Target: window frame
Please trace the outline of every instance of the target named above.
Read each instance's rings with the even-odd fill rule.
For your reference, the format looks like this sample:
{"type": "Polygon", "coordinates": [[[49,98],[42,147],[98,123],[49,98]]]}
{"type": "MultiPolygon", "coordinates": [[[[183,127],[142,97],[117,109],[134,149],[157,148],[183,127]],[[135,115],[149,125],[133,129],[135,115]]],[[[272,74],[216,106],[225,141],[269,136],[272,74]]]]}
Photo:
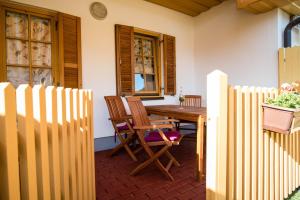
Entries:
{"type": "MultiPolygon", "coordinates": [[[[155,78],[157,79],[155,82],[156,90],[154,91],[146,91],[136,92],[135,87],[135,61],[133,64],[133,87],[132,85],[133,91],[133,96],[138,96],[144,99],[161,98],[162,98],[162,87],[161,83],[162,75],[161,62],[162,60],[161,51],[162,34],[160,33],[155,32],[142,29],[134,27],[133,30],[133,36],[135,39],[135,36],[151,39],[154,41],[153,58],[155,65],[154,63],[155,78]]],[[[132,52],[134,58],[135,60],[135,55],[136,56],[134,52],[132,52]]],[[[143,66],[144,68],[144,63],[143,66]]]]}
{"type": "Polygon", "coordinates": [[[44,69],[51,69],[52,83],[54,86],[58,79],[58,75],[57,50],[58,49],[57,42],[57,31],[56,27],[57,17],[57,12],[44,9],[33,6],[26,5],[14,2],[0,2],[0,38],[1,44],[0,48],[1,48],[0,52],[2,56],[0,58],[1,67],[0,68],[0,81],[7,81],[7,66],[16,67],[22,67],[24,66],[12,65],[7,64],[7,39],[14,39],[6,36],[6,12],[18,13],[23,14],[28,16],[28,39],[22,39],[14,38],[18,40],[28,42],[28,49],[29,61],[28,66],[25,67],[29,69],[29,77],[30,79],[28,84],[33,85],[32,77],[32,73],[33,69],[43,69],[43,67],[32,66],[32,62],[31,49],[32,42],[47,44],[51,45],[51,67],[44,67],[44,69]],[[31,39],[31,21],[32,17],[36,17],[49,20],[51,24],[51,42],[46,42],[36,41],[31,39]]]}

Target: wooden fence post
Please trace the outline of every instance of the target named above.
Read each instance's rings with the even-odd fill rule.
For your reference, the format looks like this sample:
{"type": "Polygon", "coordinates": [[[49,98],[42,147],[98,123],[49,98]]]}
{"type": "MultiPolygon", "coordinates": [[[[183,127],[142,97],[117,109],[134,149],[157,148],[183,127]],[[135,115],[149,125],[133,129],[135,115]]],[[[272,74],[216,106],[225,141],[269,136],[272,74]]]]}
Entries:
{"type": "Polygon", "coordinates": [[[0,186],[1,190],[0,195],[0,199],[11,200],[19,200],[20,198],[19,170],[18,155],[18,143],[17,139],[16,118],[16,111],[15,90],[11,84],[7,83],[0,83],[0,131],[0,186]]]}
{"type": "Polygon", "coordinates": [[[51,86],[46,88],[46,104],[47,122],[49,138],[49,159],[50,167],[51,195],[52,199],[59,200],[61,199],[61,182],[60,159],[59,154],[60,150],[58,130],[57,108],[57,92],[55,87],[51,86]]]}
{"type": "Polygon", "coordinates": [[[207,158],[206,177],[206,199],[209,200],[220,200],[226,199],[226,191],[227,183],[226,179],[227,173],[227,117],[228,103],[227,105],[228,97],[228,78],[226,74],[218,70],[211,72],[207,77],[207,134],[207,152],[206,160],[207,158]]]}
{"type": "Polygon", "coordinates": [[[17,108],[18,130],[19,153],[20,169],[20,182],[22,186],[21,189],[21,197],[25,199],[38,199],[37,186],[36,161],[35,141],[34,126],[33,111],[32,92],[32,88],[28,85],[22,85],[18,87],[16,92],[17,96],[17,108]]]}
{"type": "Polygon", "coordinates": [[[40,85],[33,86],[33,104],[33,108],[34,124],[36,143],[36,155],[37,167],[38,193],[39,199],[43,199],[45,200],[51,198],[50,191],[50,177],[49,162],[48,135],[47,131],[46,112],[46,105],[45,90],[44,86],[40,85]]]}
{"type": "Polygon", "coordinates": [[[69,200],[70,196],[69,171],[70,166],[69,165],[69,144],[67,134],[66,110],[66,106],[65,89],[61,87],[57,87],[57,105],[58,115],[59,135],[60,155],[60,163],[61,175],[62,193],[63,199],[69,200]]]}

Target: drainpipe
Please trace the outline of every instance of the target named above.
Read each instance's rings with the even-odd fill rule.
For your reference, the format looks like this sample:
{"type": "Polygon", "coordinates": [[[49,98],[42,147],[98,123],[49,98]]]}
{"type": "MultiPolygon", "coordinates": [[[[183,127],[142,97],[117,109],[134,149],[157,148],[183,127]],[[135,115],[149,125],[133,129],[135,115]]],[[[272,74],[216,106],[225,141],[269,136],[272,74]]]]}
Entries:
{"type": "Polygon", "coordinates": [[[286,27],[284,31],[284,48],[291,47],[292,38],[291,37],[292,32],[292,28],[297,25],[300,24],[300,17],[295,18],[294,20],[290,21],[288,25],[286,27]]]}

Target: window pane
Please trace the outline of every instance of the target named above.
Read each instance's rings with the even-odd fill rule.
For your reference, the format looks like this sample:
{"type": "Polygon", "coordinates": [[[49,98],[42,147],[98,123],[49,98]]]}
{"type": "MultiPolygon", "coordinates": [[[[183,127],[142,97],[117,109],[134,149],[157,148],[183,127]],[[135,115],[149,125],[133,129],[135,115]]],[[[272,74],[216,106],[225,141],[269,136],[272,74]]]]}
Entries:
{"type": "Polygon", "coordinates": [[[31,46],[32,52],[31,51],[32,57],[32,65],[37,66],[46,66],[50,67],[51,65],[51,46],[50,44],[40,43],[33,42],[31,46]]]}
{"type": "Polygon", "coordinates": [[[24,39],[28,39],[28,19],[27,15],[18,13],[8,12],[6,14],[6,36],[9,37],[24,39]]]}
{"type": "Polygon", "coordinates": [[[143,91],[145,89],[144,80],[144,76],[141,74],[135,74],[135,91],[143,91]]]}
{"type": "Polygon", "coordinates": [[[135,38],[134,41],[134,45],[135,55],[142,55],[142,44],[141,39],[137,38],[135,38]]]}
{"type": "Polygon", "coordinates": [[[31,22],[31,39],[33,40],[46,42],[50,42],[51,40],[51,25],[50,20],[46,19],[44,19],[36,17],[32,17],[31,22]]]}
{"type": "Polygon", "coordinates": [[[33,82],[34,85],[43,84],[46,86],[48,86],[52,85],[52,74],[51,69],[44,69],[38,68],[34,68],[32,72],[33,72],[32,76],[33,82]]]}
{"type": "Polygon", "coordinates": [[[144,56],[150,56],[154,55],[152,53],[152,41],[150,40],[143,40],[143,50],[144,56]]]}
{"type": "Polygon", "coordinates": [[[148,74],[152,74],[154,73],[153,58],[151,57],[145,57],[144,59],[145,73],[148,74]]]}
{"type": "Polygon", "coordinates": [[[15,87],[17,87],[21,84],[28,84],[29,82],[29,68],[27,67],[7,67],[7,81],[12,83],[15,87]]]}
{"type": "Polygon", "coordinates": [[[14,65],[27,65],[29,64],[28,47],[28,42],[17,40],[7,39],[7,50],[6,54],[7,60],[7,64],[14,65]]]}
{"type": "Polygon", "coordinates": [[[142,57],[138,56],[136,57],[135,58],[135,73],[143,73],[143,62],[142,64],[143,60],[142,62],[142,57]]]}
{"type": "Polygon", "coordinates": [[[155,80],[155,76],[153,75],[146,75],[146,90],[149,91],[155,91],[156,89],[155,80]]]}

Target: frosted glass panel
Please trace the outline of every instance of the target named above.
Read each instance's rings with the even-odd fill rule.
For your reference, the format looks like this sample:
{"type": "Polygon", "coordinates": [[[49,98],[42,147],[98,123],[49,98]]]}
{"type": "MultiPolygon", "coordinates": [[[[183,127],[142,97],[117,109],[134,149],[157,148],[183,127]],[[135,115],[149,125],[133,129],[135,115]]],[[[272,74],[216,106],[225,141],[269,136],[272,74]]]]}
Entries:
{"type": "Polygon", "coordinates": [[[143,64],[142,57],[139,56],[135,58],[136,63],[135,64],[135,73],[143,73],[143,64]]]}
{"type": "Polygon", "coordinates": [[[142,53],[142,43],[140,39],[139,38],[135,38],[134,41],[134,45],[135,55],[141,55],[142,53]]]}
{"type": "Polygon", "coordinates": [[[39,18],[35,17],[32,17],[31,24],[31,39],[33,40],[46,42],[50,42],[51,40],[51,25],[50,20],[46,19],[39,18]]]}
{"type": "Polygon", "coordinates": [[[32,52],[32,65],[37,66],[46,66],[50,67],[51,65],[51,46],[50,44],[40,43],[33,42],[31,46],[32,52]]]}
{"type": "Polygon", "coordinates": [[[33,83],[34,85],[43,84],[46,86],[48,86],[52,85],[52,74],[51,69],[34,68],[32,71],[33,74],[32,75],[33,83]]]}
{"type": "Polygon", "coordinates": [[[28,19],[27,15],[16,13],[11,12],[7,12],[6,15],[6,36],[9,37],[24,39],[28,39],[28,19]]]}
{"type": "Polygon", "coordinates": [[[29,68],[23,67],[7,67],[7,81],[12,83],[15,87],[17,87],[21,84],[28,84],[29,82],[29,68]]]}
{"type": "Polygon", "coordinates": [[[12,65],[28,65],[29,63],[28,42],[17,40],[7,39],[7,55],[6,53],[7,60],[7,64],[12,65]]]}
{"type": "Polygon", "coordinates": [[[144,56],[152,56],[152,41],[148,40],[143,40],[143,52],[144,56]]]}
{"type": "Polygon", "coordinates": [[[152,74],[154,73],[153,58],[151,57],[145,57],[144,59],[145,73],[148,74],[152,74]]]}
{"type": "Polygon", "coordinates": [[[150,91],[152,91],[156,90],[155,80],[155,76],[153,75],[146,75],[146,89],[150,91]]]}

